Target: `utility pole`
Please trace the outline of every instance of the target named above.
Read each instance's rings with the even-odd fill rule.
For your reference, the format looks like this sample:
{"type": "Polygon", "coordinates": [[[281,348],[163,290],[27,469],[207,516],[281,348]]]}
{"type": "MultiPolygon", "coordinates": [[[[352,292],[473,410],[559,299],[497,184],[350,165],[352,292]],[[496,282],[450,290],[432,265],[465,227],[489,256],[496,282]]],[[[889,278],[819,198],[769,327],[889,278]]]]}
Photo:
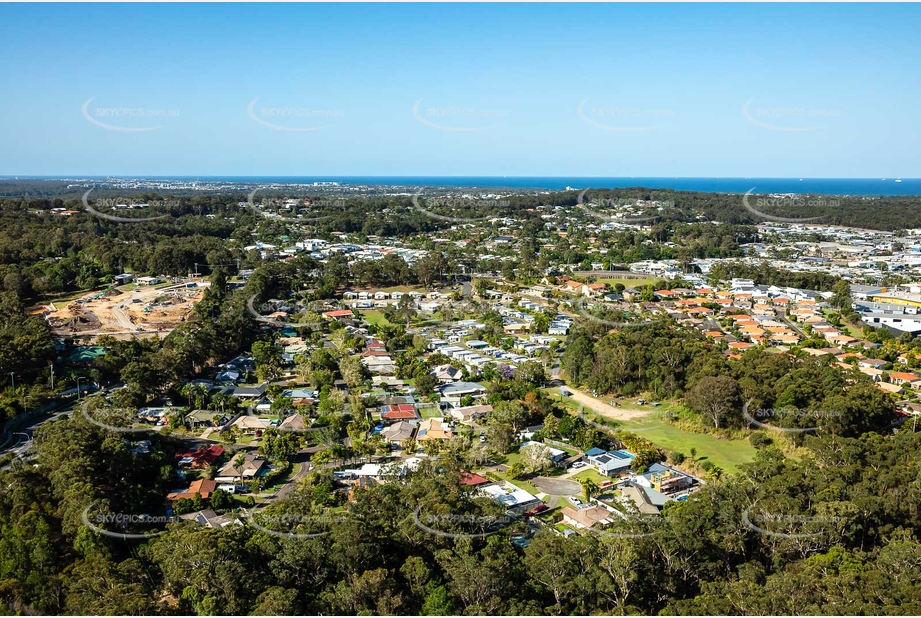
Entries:
{"type": "Polygon", "coordinates": [[[53,392],[54,386],[54,373],[53,364],[50,365],[51,375],[51,388],[53,392]]]}
{"type": "Polygon", "coordinates": [[[15,392],[15,372],[10,372],[12,385],[12,388],[15,392]]]}

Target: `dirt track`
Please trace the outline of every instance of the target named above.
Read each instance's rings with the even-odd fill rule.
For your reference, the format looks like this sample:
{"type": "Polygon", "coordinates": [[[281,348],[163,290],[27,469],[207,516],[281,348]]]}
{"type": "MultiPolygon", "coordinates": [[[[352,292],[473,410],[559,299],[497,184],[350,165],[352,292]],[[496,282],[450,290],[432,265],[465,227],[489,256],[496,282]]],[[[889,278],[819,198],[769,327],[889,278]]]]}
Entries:
{"type": "Polygon", "coordinates": [[[614,407],[598,399],[596,399],[568,385],[564,388],[572,393],[568,398],[603,416],[617,420],[630,420],[647,416],[653,413],[651,409],[634,408],[614,407]]]}

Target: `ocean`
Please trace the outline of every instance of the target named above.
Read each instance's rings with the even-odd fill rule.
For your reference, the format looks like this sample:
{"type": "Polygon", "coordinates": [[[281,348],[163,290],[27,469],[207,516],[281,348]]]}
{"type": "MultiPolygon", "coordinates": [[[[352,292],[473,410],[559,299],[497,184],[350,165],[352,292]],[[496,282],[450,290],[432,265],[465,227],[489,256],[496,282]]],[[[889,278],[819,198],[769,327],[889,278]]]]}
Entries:
{"type": "MultiPolygon", "coordinates": [[[[331,176],[134,176],[121,178],[215,182],[310,184],[328,182],[353,185],[399,185],[490,188],[562,190],[568,188],[619,188],[638,187],[720,193],[744,193],[753,189],[755,193],[785,193],[839,195],[863,195],[910,196],[921,195],[921,178],[905,178],[898,182],[893,178],[882,179],[878,178],[754,178],[686,177],[509,177],[487,176],[331,176]]],[[[17,178],[51,178],[60,179],[73,177],[54,176],[33,177],[19,176],[17,178]]],[[[85,179],[94,177],[80,176],[85,179]]]]}

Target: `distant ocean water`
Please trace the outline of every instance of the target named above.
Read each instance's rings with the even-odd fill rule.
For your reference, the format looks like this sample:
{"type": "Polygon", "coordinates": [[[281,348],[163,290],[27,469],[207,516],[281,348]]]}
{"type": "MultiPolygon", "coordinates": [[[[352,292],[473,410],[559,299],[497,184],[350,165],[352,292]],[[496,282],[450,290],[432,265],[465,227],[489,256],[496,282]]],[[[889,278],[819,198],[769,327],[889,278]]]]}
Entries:
{"type": "MultiPolygon", "coordinates": [[[[842,179],[838,178],[769,178],[619,177],[505,177],[469,176],[131,176],[137,178],[168,180],[196,180],[212,182],[273,183],[312,184],[316,182],[337,182],[343,184],[378,185],[405,185],[560,190],[568,188],[620,188],[637,187],[721,193],[743,193],[752,189],[757,193],[805,193],[835,195],[921,195],[921,178],[905,178],[898,182],[893,178],[842,179]]],[[[37,177],[30,178],[52,178],[51,176],[37,177]]],[[[55,176],[58,179],[70,177],[55,176]]]]}

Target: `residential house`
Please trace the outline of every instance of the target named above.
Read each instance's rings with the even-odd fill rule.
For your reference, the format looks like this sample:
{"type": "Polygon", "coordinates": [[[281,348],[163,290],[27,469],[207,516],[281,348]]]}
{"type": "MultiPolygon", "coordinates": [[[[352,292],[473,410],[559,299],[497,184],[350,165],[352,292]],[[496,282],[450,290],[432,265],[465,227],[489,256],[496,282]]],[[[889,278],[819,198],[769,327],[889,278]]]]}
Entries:
{"type": "Polygon", "coordinates": [[[493,411],[492,405],[475,405],[473,406],[468,406],[453,408],[449,411],[452,418],[462,423],[466,423],[475,422],[484,417],[489,413],[493,411]]]}
{"type": "Polygon", "coordinates": [[[483,486],[480,490],[481,495],[492,498],[498,502],[511,512],[521,512],[529,510],[541,503],[539,499],[528,492],[508,482],[504,482],[501,484],[494,484],[483,486]]]}
{"type": "Polygon", "coordinates": [[[583,508],[576,508],[569,506],[562,507],[561,513],[563,517],[563,522],[577,529],[591,529],[595,527],[602,527],[613,522],[612,517],[612,512],[605,508],[599,505],[583,508]]]}
{"type": "Polygon", "coordinates": [[[600,454],[590,456],[586,453],[589,463],[595,467],[601,474],[608,476],[615,476],[628,470],[632,464],[633,458],[629,454],[622,451],[611,451],[600,454]]]}
{"type": "Polygon", "coordinates": [[[216,489],[218,484],[215,480],[199,479],[191,483],[187,490],[172,492],[166,496],[166,500],[172,502],[176,502],[182,499],[193,499],[197,493],[204,500],[208,500],[216,489]]]}
{"type": "Polygon", "coordinates": [[[391,443],[392,446],[399,447],[402,442],[408,438],[412,437],[415,427],[411,422],[400,420],[386,427],[380,432],[381,436],[391,443]]]}
{"type": "Polygon", "coordinates": [[[445,440],[451,438],[453,434],[441,418],[430,418],[423,421],[419,426],[416,438],[417,442],[424,442],[434,440],[445,440]]]}
{"type": "Polygon", "coordinates": [[[177,453],[176,456],[179,460],[178,464],[180,468],[187,467],[197,470],[206,469],[220,460],[226,450],[220,445],[215,444],[204,448],[200,448],[185,452],[177,453]]]}
{"type": "Polygon", "coordinates": [[[480,399],[484,397],[486,393],[486,389],[479,384],[472,382],[459,381],[454,383],[447,384],[437,387],[441,397],[441,402],[449,407],[460,407],[460,402],[462,398],[468,395],[476,399],[480,399]]]}
{"type": "Polygon", "coordinates": [[[459,369],[447,364],[434,367],[432,371],[428,374],[434,377],[440,382],[443,383],[455,382],[460,380],[463,372],[459,369]]]}
{"type": "Polygon", "coordinates": [[[215,480],[220,483],[234,483],[253,479],[261,472],[267,468],[267,464],[266,460],[254,454],[245,454],[242,461],[237,465],[237,457],[234,457],[223,466],[216,475],[215,480]]]}

